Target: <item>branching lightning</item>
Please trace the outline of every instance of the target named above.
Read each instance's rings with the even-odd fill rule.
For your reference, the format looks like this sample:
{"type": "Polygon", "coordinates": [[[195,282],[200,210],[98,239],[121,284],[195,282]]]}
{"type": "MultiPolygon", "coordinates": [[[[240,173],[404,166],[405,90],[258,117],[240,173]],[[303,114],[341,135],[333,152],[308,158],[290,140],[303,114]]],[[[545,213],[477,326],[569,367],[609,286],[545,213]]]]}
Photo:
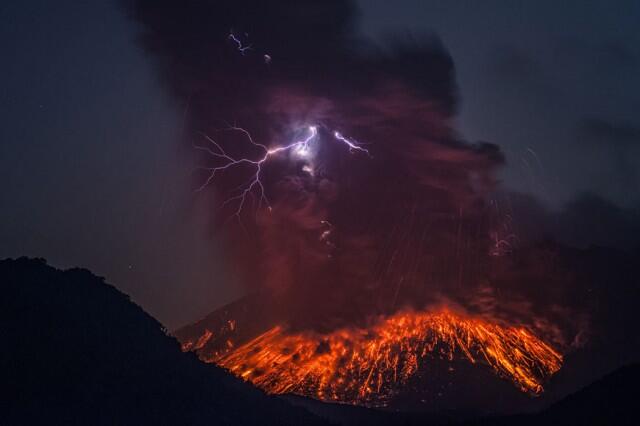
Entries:
{"type": "MultiPolygon", "coordinates": [[[[226,37],[230,40],[234,42],[237,47],[237,49],[243,57],[246,51],[253,50],[252,44],[245,45],[240,38],[235,35],[233,31],[230,31],[229,35],[226,37]]],[[[262,57],[264,64],[270,65],[272,59],[271,55],[266,52],[263,52],[262,57]]],[[[245,33],[247,39],[249,34],[245,33]]]]}
{"type": "Polygon", "coordinates": [[[247,50],[251,49],[251,45],[244,46],[241,40],[236,37],[232,32],[228,36],[229,39],[233,41],[237,45],[238,49],[243,56],[247,50]]]}
{"type": "MultiPolygon", "coordinates": [[[[217,166],[202,168],[209,172],[209,176],[198,191],[202,190],[208,186],[218,174],[234,167],[248,166],[254,169],[249,180],[238,188],[240,193],[228,199],[222,204],[225,205],[237,201],[238,205],[234,215],[239,216],[246,203],[248,196],[253,196],[257,188],[258,209],[264,204],[271,209],[261,177],[262,167],[272,157],[282,153],[289,152],[304,160],[309,160],[312,155],[312,149],[311,144],[318,139],[318,126],[312,125],[306,127],[306,134],[303,138],[289,144],[270,148],[266,145],[254,141],[251,135],[245,128],[233,126],[228,129],[242,133],[250,144],[263,150],[263,155],[257,159],[245,158],[237,158],[230,155],[223,149],[221,145],[205,134],[201,133],[211,146],[195,146],[195,148],[206,152],[223,163],[217,166]]],[[[350,151],[359,151],[369,155],[369,151],[356,143],[344,137],[337,131],[333,133],[336,140],[347,146],[350,151]]],[[[307,163],[303,168],[310,176],[314,176],[313,168],[307,163]]]]}
{"type": "Polygon", "coordinates": [[[360,151],[365,153],[370,156],[369,151],[359,145],[353,141],[350,140],[341,135],[338,131],[334,131],[333,135],[337,140],[342,142],[348,146],[350,151],[360,151]]]}

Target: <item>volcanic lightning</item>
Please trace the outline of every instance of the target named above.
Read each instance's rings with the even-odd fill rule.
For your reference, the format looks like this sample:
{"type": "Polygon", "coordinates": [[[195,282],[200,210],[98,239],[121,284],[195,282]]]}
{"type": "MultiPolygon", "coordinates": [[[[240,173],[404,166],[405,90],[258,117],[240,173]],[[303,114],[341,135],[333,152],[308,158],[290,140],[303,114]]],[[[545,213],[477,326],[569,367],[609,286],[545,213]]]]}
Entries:
{"type": "Polygon", "coordinates": [[[234,42],[237,46],[239,52],[240,52],[243,56],[247,50],[251,49],[251,45],[244,46],[241,40],[236,37],[233,33],[228,34],[228,38],[234,42]]]}
{"type": "Polygon", "coordinates": [[[350,150],[354,150],[363,152],[367,154],[368,155],[370,155],[368,151],[354,142],[346,138],[340,133],[338,131],[334,131],[334,136],[337,140],[342,142],[348,146],[350,150]]]}
{"type": "Polygon", "coordinates": [[[367,328],[341,328],[325,334],[311,331],[291,332],[284,326],[278,325],[241,346],[218,353],[198,353],[203,361],[215,363],[272,394],[293,393],[328,401],[381,406],[418,372],[422,364],[437,358],[448,360],[465,359],[471,363],[488,365],[497,375],[512,381],[521,391],[536,395],[543,391],[543,382],[561,368],[563,356],[524,327],[505,326],[487,320],[453,312],[445,308],[429,311],[404,311],[379,320],[367,328]]]}
{"type": "MultiPolygon", "coordinates": [[[[238,131],[245,135],[250,144],[263,150],[263,155],[257,159],[243,158],[237,158],[230,155],[223,149],[221,145],[205,134],[200,133],[211,145],[211,147],[196,145],[196,149],[204,150],[214,158],[224,162],[218,166],[201,168],[208,171],[209,175],[205,182],[197,191],[201,191],[209,185],[218,173],[234,167],[246,165],[253,168],[253,172],[248,182],[240,186],[239,194],[228,199],[224,203],[225,205],[234,201],[239,201],[235,214],[239,216],[246,202],[247,197],[253,194],[254,189],[258,188],[258,208],[264,203],[271,209],[261,178],[262,166],[272,157],[282,153],[289,152],[304,160],[309,160],[312,155],[312,142],[318,138],[318,128],[315,124],[306,127],[307,136],[289,144],[270,148],[263,144],[255,142],[249,132],[244,128],[233,126],[229,130],[238,131]]],[[[337,141],[347,146],[350,151],[359,151],[369,155],[369,151],[352,141],[342,136],[339,132],[335,131],[334,136],[337,141]]],[[[303,168],[310,176],[314,176],[313,168],[307,163],[303,168]]]]}

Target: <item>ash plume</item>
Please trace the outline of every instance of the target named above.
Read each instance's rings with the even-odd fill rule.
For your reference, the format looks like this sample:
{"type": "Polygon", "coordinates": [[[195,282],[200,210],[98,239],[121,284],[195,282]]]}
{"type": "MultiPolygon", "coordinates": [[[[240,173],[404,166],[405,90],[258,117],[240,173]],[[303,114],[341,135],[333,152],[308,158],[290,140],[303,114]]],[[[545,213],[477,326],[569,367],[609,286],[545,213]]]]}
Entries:
{"type": "MultiPolygon", "coordinates": [[[[156,64],[162,82],[177,104],[185,108],[185,146],[203,151],[193,186],[215,191],[217,202],[211,207],[216,227],[228,244],[229,262],[236,265],[250,291],[265,293],[265,301],[294,327],[327,330],[347,324],[364,323],[373,316],[442,303],[498,318],[498,311],[524,297],[515,290],[505,302],[489,281],[498,269],[495,260],[511,242],[487,197],[498,187],[494,174],[504,160],[498,147],[489,143],[470,143],[461,139],[452,126],[458,103],[453,60],[436,36],[397,37],[380,46],[357,33],[357,8],[347,0],[262,2],[257,0],[204,2],[200,1],[138,0],[124,2],[130,16],[140,24],[139,40],[156,64]],[[303,137],[311,125],[318,134],[312,161],[285,152],[255,166],[271,147],[281,147],[303,137]],[[253,163],[221,169],[219,159],[230,162],[248,158],[253,163]],[[343,137],[366,152],[358,152],[338,140],[343,137]]],[[[518,312],[521,317],[533,316],[537,304],[529,300],[506,312],[518,312]]]]}

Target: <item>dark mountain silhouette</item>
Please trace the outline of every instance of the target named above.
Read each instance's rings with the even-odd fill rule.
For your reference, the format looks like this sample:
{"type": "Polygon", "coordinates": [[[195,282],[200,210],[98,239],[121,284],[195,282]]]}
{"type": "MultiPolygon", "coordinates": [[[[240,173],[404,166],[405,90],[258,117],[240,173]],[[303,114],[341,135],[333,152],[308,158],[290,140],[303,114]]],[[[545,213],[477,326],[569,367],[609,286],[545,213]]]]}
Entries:
{"type": "Polygon", "coordinates": [[[638,425],[638,421],[636,404],[637,384],[640,379],[640,364],[633,364],[619,369],[575,393],[570,395],[538,413],[509,416],[489,417],[461,422],[455,420],[461,413],[443,412],[437,413],[415,412],[398,412],[337,404],[329,404],[294,396],[286,397],[295,404],[303,406],[315,413],[337,423],[347,425],[392,426],[399,425],[411,426],[428,425],[487,426],[517,426],[552,425],[556,426],[603,425],[638,425]]]}
{"type": "Polygon", "coordinates": [[[513,416],[498,418],[487,418],[465,424],[465,426],[478,426],[493,425],[498,426],[517,425],[521,426],[546,425],[568,426],[581,425],[635,425],[640,424],[637,407],[637,387],[640,380],[640,364],[634,364],[619,369],[607,375],[581,390],[563,399],[537,414],[513,416]]]}
{"type": "Polygon", "coordinates": [[[589,424],[616,425],[640,423],[637,411],[637,387],[640,380],[640,364],[635,364],[617,370],[583,389],[555,404],[537,416],[542,423],[562,425],[589,424]]]}
{"type": "Polygon", "coordinates": [[[326,403],[294,396],[270,397],[213,365],[201,363],[193,354],[181,352],[177,341],[156,321],[115,288],[83,269],[57,270],[47,265],[43,259],[21,259],[0,261],[0,280],[3,296],[0,300],[0,336],[3,346],[0,356],[0,369],[5,397],[0,402],[0,425],[48,424],[139,424],[320,425],[329,423],[348,425],[432,425],[455,424],[467,426],[494,425],[623,425],[638,424],[635,402],[636,388],[640,380],[640,364],[633,364],[615,371],[536,413],[511,416],[489,417],[458,423],[460,413],[438,412],[400,412],[326,403]]]}
{"type": "Polygon", "coordinates": [[[325,423],[302,408],[293,407],[281,399],[270,397],[233,377],[217,367],[201,363],[194,355],[182,353],[176,340],[168,335],[162,325],[129,300],[127,296],[84,269],[57,270],[47,265],[45,260],[16,259],[0,261],[0,282],[2,286],[2,297],[0,301],[0,338],[3,348],[0,352],[0,361],[4,397],[0,403],[0,425],[44,424],[73,424],[92,425],[101,424],[248,425],[319,425],[325,423]]]}

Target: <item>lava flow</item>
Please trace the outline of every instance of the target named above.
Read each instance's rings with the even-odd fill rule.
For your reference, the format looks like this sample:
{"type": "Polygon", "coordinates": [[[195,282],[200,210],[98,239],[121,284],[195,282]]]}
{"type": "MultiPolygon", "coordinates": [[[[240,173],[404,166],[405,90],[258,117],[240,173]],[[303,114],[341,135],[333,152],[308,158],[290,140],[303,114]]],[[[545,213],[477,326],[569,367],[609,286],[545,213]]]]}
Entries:
{"type": "Polygon", "coordinates": [[[284,326],[276,326],[245,344],[208,357],[201,354],[205,361],[215,363],[272,394],[292,393],[316,398],[321,400],[370,405],[382,405],[419,370],[422,364],[436,358],[452,361],[459,357],[472,363],[488,364],[498,376],[511,380],[522,392],[538,394],[543,390],[542,383],[562,367],[562,355],[523,327],[502,326],[482,319],[455,313],[445,308],[433,311],[423,312],[405,311],[379,320],[369,328],[341,328],[326,334],[314,332],[289,332],[284,326]]]}

